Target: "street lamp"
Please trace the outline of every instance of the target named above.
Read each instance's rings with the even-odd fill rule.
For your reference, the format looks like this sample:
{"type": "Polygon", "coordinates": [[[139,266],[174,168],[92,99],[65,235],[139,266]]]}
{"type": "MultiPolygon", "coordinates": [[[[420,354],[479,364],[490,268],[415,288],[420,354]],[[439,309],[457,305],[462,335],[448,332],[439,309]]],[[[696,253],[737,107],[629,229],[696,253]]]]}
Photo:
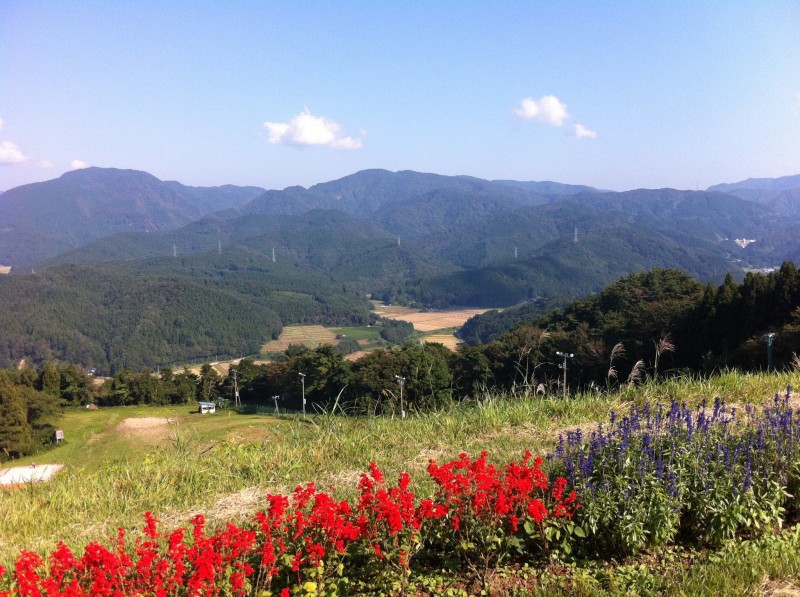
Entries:
{"type": "Polygon", "coordinates": [[[568,353],[557,351],[556,354],[561,357],[563,357],[563,364],[559,364],[559,368],[563,370],[563,394],[566,399],[567,392],[567,359],[570,359],[574,357],[574,353],[568,353]]]}
{"type": "Polygon", "coordinates": [[[395,375],[395,378],[399,384],[400,388],[400,399],[401,419],[404,419],[406,415],[405,414],[403,398],[403,393],[405,378],[399,375],[395,375]]]}
{"type": "Polygon", "coordinates": [[[306,413],[306,408],[305,389],[305,385],[304,383],[306,374],[304,373],[299,373],[297,374],[301,377],[302,389],[302,412],[305,419],[306,413]]]}
{"type": "Polygon", "coordinates": [[[768,333],[761,337],[766,340],[767,344],[768,368],[767,373],[771,372],[774,368],[773,363],[773,340],[777,333],[768,333]]]}

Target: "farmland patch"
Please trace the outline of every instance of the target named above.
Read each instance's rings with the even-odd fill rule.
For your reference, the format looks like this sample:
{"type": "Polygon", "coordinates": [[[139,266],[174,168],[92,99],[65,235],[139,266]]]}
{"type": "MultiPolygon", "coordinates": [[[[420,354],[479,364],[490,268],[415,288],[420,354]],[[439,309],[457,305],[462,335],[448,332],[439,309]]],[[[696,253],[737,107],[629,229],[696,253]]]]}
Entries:
{"type": "Polygon", "coordinates": [[[329,344],[336,345],[338,342],[337,335],[333,330],[317,325],[306,326],[300,325],[292,325],[284,327],[279,339],[270,342],[262,346],[261,351],[263,353],[280,352],[284,351],[291,345],[303,345],[311,348],[315,348],[323,344],[329,344]]]}
{"type": "Polygon", "coordinates": [[[470,317],[487,312],[491,309],[457,309],[425,312],[409,308],[392,306],[376,309],[376,313],[386,318],[406,321],[413,324],[416,331],[427,332],[461,327],[470,317]]]}

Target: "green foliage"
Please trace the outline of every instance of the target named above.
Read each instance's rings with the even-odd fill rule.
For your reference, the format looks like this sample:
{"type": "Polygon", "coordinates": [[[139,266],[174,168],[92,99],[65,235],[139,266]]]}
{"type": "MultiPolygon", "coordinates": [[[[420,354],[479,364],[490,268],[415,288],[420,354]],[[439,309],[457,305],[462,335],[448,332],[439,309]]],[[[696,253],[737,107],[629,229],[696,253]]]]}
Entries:
{"type": "Polygon", "coordinates": [[[61,399],[57,396],[38,391],[31,385],[26,384],[25,375],[19,372],[0,371],[0,462],[21,457],[39,450],[44,446],[54,441],[54,424],[60,413],[61,399]]]}
{"type": "Polygon", "coordinates": [[[31,429],[27,419],[26,404],[20,393],[19,389],[4,375],[0,380],[0,462],[14,458],[18,458],[30,452],[34,445],[31,429]]]}
{"type": "Polygon", "coordinates": [[[401,344],[414,333],[414,328],[413,324],[401,320],[387,319],[383,319],[381,324],[380,337],[390,343],[395,344],[401,344]]]}
{"type": "Polygon", "coordinates": [[[342,324],[365,324],[369,306],[365,299],[353,290],[343,293],[341,284],[324,275],[296,270],[288,264],[273,264],[265,259],[240,254],[238,258],[215,255],[182,260],[163,259],[132,266],[59,266],[34,275],[4,277],[0,286],[0,302],[9,307],[0,312],[0,323],[6,342],[0,343],[0,364],[10,365],[25,357],[30,361],[53,359],[79,363],[108,372],[129,368],[138,369],[222,354],[234,356],[257,353],[264,340],[280,332],[283,322],[342,324]]]}

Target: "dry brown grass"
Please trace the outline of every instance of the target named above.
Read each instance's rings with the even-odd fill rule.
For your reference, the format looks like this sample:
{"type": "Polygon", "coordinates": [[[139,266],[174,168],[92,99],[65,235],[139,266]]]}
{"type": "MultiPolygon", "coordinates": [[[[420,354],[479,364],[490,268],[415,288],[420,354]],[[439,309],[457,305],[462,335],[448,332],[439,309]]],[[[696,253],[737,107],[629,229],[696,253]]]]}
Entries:
{"type": "Polygon", "coordinates": [[[413,324],[416,331],[425,332],[461,327],[467,320],[475,315],[484,313],[490,309],[458,309],[424,312],[414,309],[402,307],[391,306],[377,309],[376,313],[386,318],[405,321],[413,324]]]}
{"type": "Polygon", "coordinates": [[[303,345],[314,349],[322,344],[330,344],[334,345],[338,344],[337,335],[329,329],[318,325],[307,326],[299,325],[293,325],[284,327],[279,339],[267,343],[261,347],[261,353],[280,352],[284,351],[291,345],[303,345]]]}
{"type": "Polygon", "coordinates": [[[437,334],[430,334],[422,338],[423,342],[428,343],[440,343],[451,350],[455,351],[457,347],[461,342],[453,333],[439,333],[437,334]]]}

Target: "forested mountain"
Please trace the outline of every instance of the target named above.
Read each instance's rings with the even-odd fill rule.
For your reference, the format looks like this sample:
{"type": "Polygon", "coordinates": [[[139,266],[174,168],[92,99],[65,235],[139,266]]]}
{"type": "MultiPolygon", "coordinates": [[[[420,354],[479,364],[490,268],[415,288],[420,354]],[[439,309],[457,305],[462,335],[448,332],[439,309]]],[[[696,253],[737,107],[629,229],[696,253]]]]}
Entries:
{"type": "Polygon", "coordinates": [[[469,306],[507,306],[531,299],[564,296],[581,296],[601,290],[609,282],[630,272],[643,271],[651,267],[670,267],[676,264],[683,270],[707,280],[721,280],[725,273],[735,268],[720,254],[700,248],[683,245],[660,233],[624,224],[614,224],[579,235],[577,243],[574,236],[563,236],[536,250],[533,257],[481,268],[460,271],[429,279],[421,283],[419,298],[424,303],[439,306],[458,304],[469,306]]]}
{"type": "Polygon", "coordinates": [[[257,352],[261,344],[280,333],[283,323],[367,324],[369,305],[363,294],[326,274],[300,269],[287,262],[277,263],[249,252],[233,252],[222,255],[211,253],[179,258],[160,258],[113,266],[61,265],[33,274],[1,277],[0,288],[0,365],[9,366],[23,356],[35,359],[49,358],[79,363],[106,371],[124,367],[138,368],[207,357],[216,354],[245,354],[257,352]]]}
{"type": "Polygon", "coordinates": [[[470,177],[370,170],[311,187],[268,191],[251,187],[190,188],[139,172],[95,168],[68,173],[56,180],[13,189],[0,197],[0,215],[4,216],[0,248],[25,237],[12,251],[27,255],[38,274],[0,279],[0,299],[14,311],[0,322],[0,357],[8,363],[21,357],[71,359],[104,367],[159,363],[222,352],[239,353],[232,330],[243,331],[248,348],[268,339],[281,325],[298,321],[365,320],[366,296],[433,307],[462,306],[503,307],[534,299],[539,306],[557,298],[586,296],[625,274],[655,267],[678,267],[704,281],[720,282],[728,271],[741,279],[744,267],[767,267],[800,255],[800,241],[794,240],[797,220],[764,205],[723,193],[643,189],[619,193],[547,182],[488,181],[470,177]],[[172,333],[177,322],[207,319],[203,326],[192,323],[192,336],[185,343],[172,333]],[[57,245],[74,247],[54,257],[44,257],[57,245]],[[756,240],[743,249],[736,239],[756,240]],[[129,337],[131,348],[117,349],[129,337]]]}
{"type": "Polygon", "coordinates": [[[6,191],[0,198],[0,264],[23,267],[111,234],[128,231],[151,231],[175,229],[212,212],[240,206],[265,191],[256,187],[238,187],[230,185],[211,188],[188,187],[176,182],[164,182],[145,172],[107,168],[87,168],[66,173],[57,179],[25,185],[6,191]]]}
{"type": "Polygon", "coordinates": [[[772,178],[749,179],[736,183],[719,184],[708,188],[707,191],[717,191],[767,205],[779,213],[795,216],[800,216],[800,175],[772,178]]]}
{"type": "MultiPolygon", "coordinates": [[[[384,170],[365,170],[335,181],[318,184],[306,189],[299,187],[290,187],[281,191],[269,191],[258,197],[245,206],[242,210],[248,213],[289,214],[301,213],[313,209],[334,209],[359,217],[372,218],[399,208],[406,204],[414,204],[426,199],[435,200],[444,193],[450,198],[474,195],[501,201],[505,206],[543,203],[548,200],[541,193],[508,185],[465,176],[446,176],[409,171],[391,172],[384,170]]],[[[439,221],[443,214],[434,221],[439,221]]]]}

